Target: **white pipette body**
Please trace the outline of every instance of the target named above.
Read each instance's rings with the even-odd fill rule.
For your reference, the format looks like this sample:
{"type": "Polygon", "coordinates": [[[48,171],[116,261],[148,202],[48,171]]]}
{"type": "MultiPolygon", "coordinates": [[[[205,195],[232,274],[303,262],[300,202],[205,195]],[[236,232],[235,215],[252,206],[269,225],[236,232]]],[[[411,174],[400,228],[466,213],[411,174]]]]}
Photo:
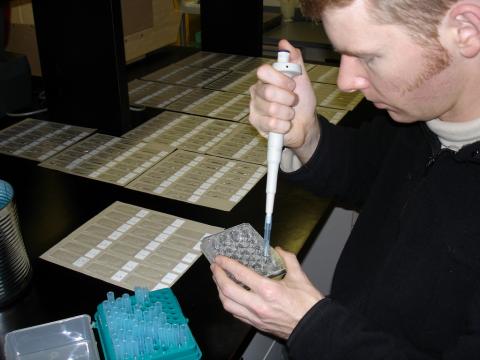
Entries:
{"type": "MultiPolygon", "coordinates": [[[[270,132],[268,136],[267,163],[268,168],[267,173],[266,198],[266,212],[264,234],[264,255],[267,256],[269,248],[273,210],[277,184],[278,171],[282,153],[283,145],[283,134],[270,132]]],[[[289,51],[285,50],[278,50],[277,62],[273,64],[274,68],[290,77],[292,77],[303,74],[300,65],[289,62],[289,51]]]]}

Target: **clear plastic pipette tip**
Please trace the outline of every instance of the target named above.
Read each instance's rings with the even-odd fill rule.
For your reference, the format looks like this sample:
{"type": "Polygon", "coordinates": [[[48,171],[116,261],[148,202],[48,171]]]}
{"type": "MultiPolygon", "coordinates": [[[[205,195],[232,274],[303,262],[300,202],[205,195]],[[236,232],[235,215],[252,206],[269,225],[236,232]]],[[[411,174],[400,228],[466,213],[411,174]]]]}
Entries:
{"type": "Polygon", "coordinates": [[[269,255],[270,242],[272,225],[272,216],[268,214],[267,213],[265,218],[264,233],[264,257],[268,257],[269,255]]]}

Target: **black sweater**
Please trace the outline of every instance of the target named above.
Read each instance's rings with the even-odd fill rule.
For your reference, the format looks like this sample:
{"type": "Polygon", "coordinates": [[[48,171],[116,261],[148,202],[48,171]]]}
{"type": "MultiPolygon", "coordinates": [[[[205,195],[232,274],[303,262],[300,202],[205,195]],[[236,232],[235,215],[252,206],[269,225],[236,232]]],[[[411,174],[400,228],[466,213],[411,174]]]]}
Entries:
{"type": "Polygon", "coordinates": [[[480,143],[468,145],[456,153],[441,147],[437,137],[422,123],[401,125],[385,118],[379,118],[357,130],[333,126],[321,119],[322,134],[320,143],[310,161],[300,169],[285,176],[323,196],[332,196],[340,201],[360,209],[360,214],[336,268],[331,294],[312,308],[297,325],[287,342],[289,353],[292,359],[369,359],[447,359],[451,360],[480,359],[480,143]]]}

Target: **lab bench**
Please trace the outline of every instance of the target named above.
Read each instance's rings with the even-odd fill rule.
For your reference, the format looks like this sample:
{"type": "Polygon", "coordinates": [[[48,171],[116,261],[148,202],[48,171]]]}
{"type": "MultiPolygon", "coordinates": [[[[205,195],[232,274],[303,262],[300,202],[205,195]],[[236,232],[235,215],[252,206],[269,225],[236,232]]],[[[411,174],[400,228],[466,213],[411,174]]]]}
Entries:
{"type": "MultiPolygon", "coordinates": [[[[118,297],[127,290],[40,259],[42,254],[83,224],[116,201],[125,203],[218,227],[227,228],[242,223],[250,223],[259,233],[263,233],[266,176],[262,178],[231,211],[224,211],[158,196],[124,187],[39,166],[36,161],[0,154],[0,178],[13,185],[22,234],[33,268],[33,278],[25,292],[11,305],[1,309],[0,318],[2,335],[12,330],[84,314],[92,316],[108,291],[114,291],[118,297]]],[[[201,256],[172,287],[205,359],[234,359],[240,357],[255,333],[255,329],[239,321],[224,311],[212,279],[208,261],[201,256]]],[[[331,200],[319,198],[280,179],[277,190],[272,235],[272,245],[281,247],[302,257],[309,247],[333,206],[331,200]]],[[[149,59],[131,67],[129,77],[138,78],[171,61],[167,56],[161,56],[160,63],[149,59]]],[[[363,102],[345,117],[343,123],[347,124],[355,122],[358,114],[372,112],[371,107],[363,102]]],[[[149,109],[141,114],[133,114],[135,123],[141,123],[162,110],[149,109]]]]}

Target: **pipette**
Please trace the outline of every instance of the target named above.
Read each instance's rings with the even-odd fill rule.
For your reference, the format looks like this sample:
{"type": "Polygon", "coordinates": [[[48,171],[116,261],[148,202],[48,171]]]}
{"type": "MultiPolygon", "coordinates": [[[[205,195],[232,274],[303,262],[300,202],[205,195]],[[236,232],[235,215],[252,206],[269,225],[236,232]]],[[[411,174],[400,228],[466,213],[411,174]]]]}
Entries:
{"type": "MultiPolygon", "coordinates": [[[[270,132],[268,136],[267,166],[268,168],[267,174],[266,197],[266,213],[264,229],[264,256],[267,257],[269,253],[270,241],[272,225],[272,218],[277,182],[278,173],[283,145],[283,134],[270,132]]],[[[276,70],[281,72],[290,77],[301,75],[302,71],[300,65],[289,62],[289,56],[290,54],[288,50],[278,50],[277,62],[272,65],[276,70]]]]}

